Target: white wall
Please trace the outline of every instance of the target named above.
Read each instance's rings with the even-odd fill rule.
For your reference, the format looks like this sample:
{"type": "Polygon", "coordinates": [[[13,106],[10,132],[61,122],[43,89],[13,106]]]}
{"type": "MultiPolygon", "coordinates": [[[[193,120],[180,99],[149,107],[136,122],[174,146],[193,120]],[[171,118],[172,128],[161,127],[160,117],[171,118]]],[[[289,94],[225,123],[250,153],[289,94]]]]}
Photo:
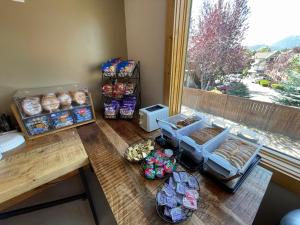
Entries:
{"type": "Polygon", "coordinates": [[[126,28],[127,46],[128,58],[133,59],[140,60],[141,64],[142,101],[142,105],[145,106],[163,102],[164,53],[165,47],[165,28],[166,14],[167,0],[124,0],[125,6],[126,28]]]}

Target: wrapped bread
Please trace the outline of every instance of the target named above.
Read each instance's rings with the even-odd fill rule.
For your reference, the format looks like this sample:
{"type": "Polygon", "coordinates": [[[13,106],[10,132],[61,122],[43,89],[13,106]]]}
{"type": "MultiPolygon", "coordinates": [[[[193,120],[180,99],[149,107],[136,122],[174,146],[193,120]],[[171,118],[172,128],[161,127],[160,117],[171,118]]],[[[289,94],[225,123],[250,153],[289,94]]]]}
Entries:
{"type": "Polygon", "coordinates": [[[85,104],[87,100],[86,93],[83,91],[76,91],[72,93],[72,97],[73,101],[80,105],[85,104]]]}
{"type": "Polygon", "coordinates": [[[58,98],[59,101],[61,106],[64,107],[70,107],[72,103],[72,99],[70,95],[71,94],[65,93],[59,93],[57,98],[58,98]]]}
{"type": "Polygon", "coordinates": [[[217,156],[218,155],[228,161],[230,164],[239,169],[242,169],[245,164],[246,164],[256,151],[257,147],[237,139],[228,139],[214,152],[217,156]]]}
{"type": "Polygon", "coordinates": [[[44,96],[43,97],[41,103],[44,110],[50,112],[56,111],[59,107],[60,106],[60,102],[54,93],[50,93],[44,96]]]}
{"type": "Polygon", "coordinates": [[[29,116],[33,116],[38,114],[42,112],[42,107],[40,103],[40,98],[38,97],[27,97],[22,101],[21,105],[24,113],[29,116]]]}
{"type": "Polygon", "coordinates": [[[188,136],[193,139],[197,144],[202,145],[214,137],[221,133],[225,129],[217,127],[210,128],[212,127],[205,127],[207,128],[202,128],[193,132],[188,136]]]}

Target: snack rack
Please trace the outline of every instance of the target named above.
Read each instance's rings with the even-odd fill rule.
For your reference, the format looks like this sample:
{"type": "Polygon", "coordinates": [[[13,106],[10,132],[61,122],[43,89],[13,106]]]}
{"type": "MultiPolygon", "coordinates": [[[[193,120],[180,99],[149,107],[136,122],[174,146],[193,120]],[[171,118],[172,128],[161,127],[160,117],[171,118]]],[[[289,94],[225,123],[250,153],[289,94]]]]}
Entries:
{"type": "Polygon", "coordinates": [[[117,82],[122,83],[124,84],[130,82],[128,83],[133,83],[135,87],[133,93],[129,94],[125,94],[122,96],[111,96],[107,95],[101,90],[102,93],[101,104],[103,107],[103,112],[104,118],[109,119],[132,119],[134,116],[135,112],[131,115],[123,115],[119,113],[115,115],[106,115],[105,112],[105,108],[104,104],[107,103],[114,101],[121,101],[126,97],[135,97],[136,99],[135,111],[141,107],[141,94],[140,73],[140,63],[141,62],[137,61],[135,67],[130,75],[120,77],[117,72],[116,75],[112,76],[106,76],[102,71],[102,77],[101,88],[106,84],[111,84],[113,85],[119,83],[117,82]]]}
{"type": "Polygon", "coordinates": [[[93,102],[91,95],[87,88],[77,84],[72,84],[68,85],[40,88],[22,89],[17,91],[13,98],[13,102],[11,105],[11,109],[26,139],[30,140],[60,131],[76,127],[85,124],[93,122],[96,120],[93,102]],[[42,99],[50,93],[56,100],[60,93],[67,93],[68,95],[76,92],[81,92],[85,97],[85,101],[79,105],[73,98],[69,103],[69,107],[64,107],[60,102],[58,107],[52,111],[47,111],[42,105],[42,99]],[[34,98],[39,99],[39,103],[37,105],[42,109],[38,113],[30,115],[25,112],[23,105],[24,100],[34,98]]]}

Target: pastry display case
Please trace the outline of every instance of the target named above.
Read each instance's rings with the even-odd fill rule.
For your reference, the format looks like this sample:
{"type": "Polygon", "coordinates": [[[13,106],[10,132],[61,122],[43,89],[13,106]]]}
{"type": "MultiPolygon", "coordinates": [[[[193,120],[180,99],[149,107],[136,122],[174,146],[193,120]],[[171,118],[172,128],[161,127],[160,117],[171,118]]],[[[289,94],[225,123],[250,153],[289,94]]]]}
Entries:
{"type": "Polygon", "coordinates": [[[77,84],[72,84],[70,85],[58,86],[42,88],[21,89],[17,91],[13,97],[13,103],[11,107],[14,115],[15,116],[22,131],[27,139],[31,139],[62,130],[67,129],[95,121],[95,116],[93,103],[91,95],[87,88],[77,84]]]}

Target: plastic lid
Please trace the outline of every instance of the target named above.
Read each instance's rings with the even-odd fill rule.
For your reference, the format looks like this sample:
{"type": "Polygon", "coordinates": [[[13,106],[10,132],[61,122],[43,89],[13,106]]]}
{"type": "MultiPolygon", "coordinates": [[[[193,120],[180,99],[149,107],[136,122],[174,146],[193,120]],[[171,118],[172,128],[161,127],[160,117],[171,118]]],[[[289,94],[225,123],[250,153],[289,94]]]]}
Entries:
{"type": "Polygon", "coordinates": [[[3,153],[7,151],[11,150],[19,146],[25,142],[25,140],[21,133],[14,132],[12,133],[8,133],[1,135],[0,136],[0,151],[3,153]]]}

